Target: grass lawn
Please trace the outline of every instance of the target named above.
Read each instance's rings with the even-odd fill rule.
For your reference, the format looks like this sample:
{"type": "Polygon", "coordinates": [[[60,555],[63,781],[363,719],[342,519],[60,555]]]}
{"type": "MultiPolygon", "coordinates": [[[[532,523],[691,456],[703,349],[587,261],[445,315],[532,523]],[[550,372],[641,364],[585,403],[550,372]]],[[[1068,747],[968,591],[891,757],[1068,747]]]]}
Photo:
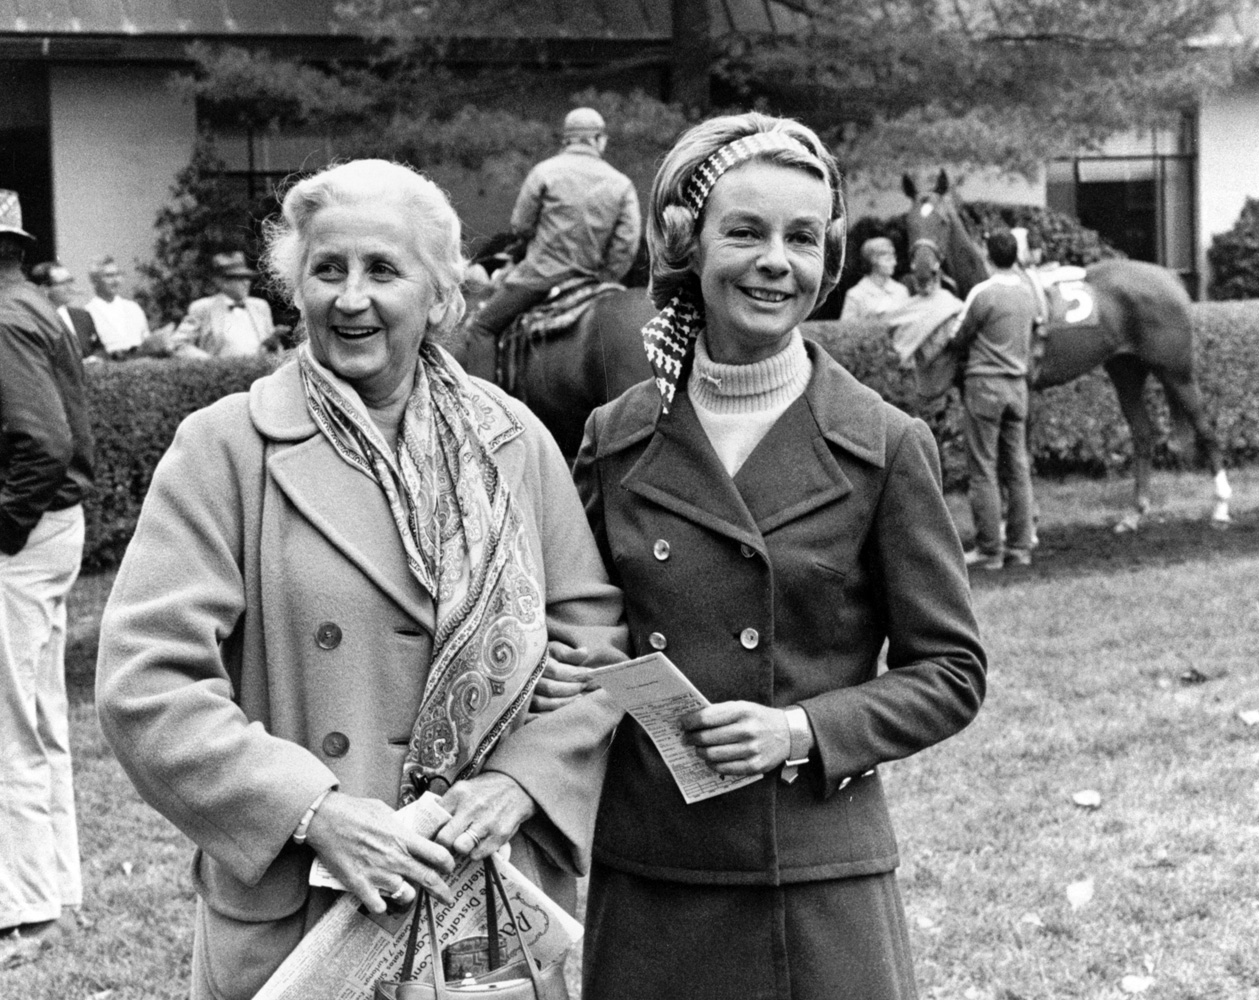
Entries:
{"type": "MultiPolygon", "coordinates": [[[[992,659],[988,702],[973,726],[948,744],[884,769],[903,852],[902,880],[923,997],[944,1000],[1036,1000],[1141,996],[1156,1000],[1259,1000],[1259,725],[1246,725],[1239,713],[1259,711],[1259,557],[1216,554],[1179,565],[1051,579],[1013,579],[1006,587],[977,589],[974,602],[992,659]],[[1099,793],[1100,807],[1079,807],[1072,796],[1087,789],[1099,793]]],[[[73,726],[86,899],[73,945],[50,952],[38,963],[0,972],[0,997],[109,1000],[185,996],[193,899],[188,874],[189,844],[137,798],[101,739],[89,698],[96,619],[111,580],[94,576],[75,587],[68,670],[76,692],[73,726]]],[[[1129,482],[1037,483],[1042,525],[1112,520],[1126,508],[1129,482]]],[[[1207,478],[1159,476],[1155,488],[1170,516],[1205,516],[1211,505],[1207,478]]],[[[1234,474],[1237,511],[1259,509],[1259,472],[1234,474]]]]}

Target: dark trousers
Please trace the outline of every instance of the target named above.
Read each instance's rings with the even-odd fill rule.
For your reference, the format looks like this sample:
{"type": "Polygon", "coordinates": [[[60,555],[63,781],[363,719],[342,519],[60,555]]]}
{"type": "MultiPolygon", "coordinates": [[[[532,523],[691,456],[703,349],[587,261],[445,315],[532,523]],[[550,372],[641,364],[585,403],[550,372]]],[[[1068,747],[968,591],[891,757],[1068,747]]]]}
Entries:
{"type": "Polygon", "coordinates": [[[497,352],[497,340],[515,318],[547,297],[549,289],[538,289],[520,285],[502,284],[477,312],[470,322],[466,350],[465,371],[490,381],[495,381],[497,352]]]}

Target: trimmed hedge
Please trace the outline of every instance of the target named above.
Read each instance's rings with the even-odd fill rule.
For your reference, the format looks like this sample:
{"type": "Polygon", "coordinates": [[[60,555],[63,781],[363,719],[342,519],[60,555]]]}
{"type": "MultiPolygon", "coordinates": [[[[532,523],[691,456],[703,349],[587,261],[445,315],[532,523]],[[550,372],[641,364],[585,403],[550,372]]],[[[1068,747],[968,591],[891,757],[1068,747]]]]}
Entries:
{"type": "MultiPolygon", "coordinates": [[[[1226,464],[1235,465],[1259,461],[1259,398],[1253,390],[1259,370],[1259,302],[1193,303],[1197,382],[1215,425],[1226,464]]],[[[1073,382],[1034,394],[1030,447],[1035,470],[1039,475],[1087,474],[1098,475],[1126,471],[1131,463],[1131,437],[1108,377],[1100,367],[1073,382]]],[[[951,392],[944,407],[925,411],[917,397],[912,372],[899,372],[881,323],[811,323],[805,330],[862,381],[894,405],[929,421],[939,440],[947,489],[965,485],[965,460],[961,434],[962,414],[958,395],[951,392]]],[[[1169,416],[1161,388],[1152,378],[1146,390],[1159,433],[1154,462],[1163,467],[1179,464],[1168,445],[1169,416]]]]}
{"type": "Polygon", "coordinates": [[[185,416],[231,393],[246,390],[252,382],[274,368],[277,362],[273,355],[255,359],[201,360],[153,359],[89,364],[85,370],[95,443],[96,491],[84,502],[87,531],[83,570],[90,572],[118,564],[130,538],[154,469],[173,439],[176,428],[185,416]]]}
{"type": "MultiPolygon", "coordinates": [[[[84,565],[89,572],[117,564],[129,540],[154,468],[184,416],[227,394],[243,390],[278,364],[275,358],[207,361],[145,360],[88,366],[87,377],[96,438],[97,492],[85,503],[88,534],[84,565]]],[[[1229,465],[1259,461],[1259,396],[1253,389],[1259,369],[1259,302],[1201,303],[1193,306],[1200,389],[1216,421],[1221,445],[1229,465]]],[[[1067,385],[1036,394],[1031,448],[1036,471],[1043,476],[1072,473],[1101,474],[1126,470],[1131,458],[1131,439],[1108,379],[1100,368],[1067,385]]],[[[929,420],[940,442],[947,488],[958,488],[966,483],[961,431],[961,408],[954,392],[942,409],[925,413],[918,403],[912,373],[899,371],[882,323],[811,322],[805,330],[860,379],[896,406],[929,420]]],[[[1169,413],[1153,380],[1150,389],[1162,438],[1155,460],[1166,466],[1174,461],[1166,445],[1169,413]]]]}

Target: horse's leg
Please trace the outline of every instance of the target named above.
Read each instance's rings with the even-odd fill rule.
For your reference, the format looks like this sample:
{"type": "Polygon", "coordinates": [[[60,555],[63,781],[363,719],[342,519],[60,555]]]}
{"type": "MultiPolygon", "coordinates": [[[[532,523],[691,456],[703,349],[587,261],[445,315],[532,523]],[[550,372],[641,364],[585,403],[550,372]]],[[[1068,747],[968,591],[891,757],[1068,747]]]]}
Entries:
{"type": "Polygon", "coordinates": [[[1154,425],[1144,401],[1144,389],[1149,372],[1143,362],[1131,355],[1118,354],[1105,361],[1104,367],[1115,388],[1121,410],[1130,428],[1133,443],[1134,487],[1134,510],[1125,515],[1115,526],[1115,532],[1135,531],[1150,507],[1149,489],[1154,443],[1154,425]]]}
{"type": "Polygon", "coordinates": [[[1178,423],[1187,423],[1192,430],[1196,448],[1194,459],[1204,452],[1214,478],[1214,504],[1211,521],[1218,525],[1227,525],[1230,521],[1229,507],[1232,491],[1223,463],[1222,453],[1196,383],[1190,378],[1175,378],[1163,372],[1160,377],[1174,420],[1178,423]]]}

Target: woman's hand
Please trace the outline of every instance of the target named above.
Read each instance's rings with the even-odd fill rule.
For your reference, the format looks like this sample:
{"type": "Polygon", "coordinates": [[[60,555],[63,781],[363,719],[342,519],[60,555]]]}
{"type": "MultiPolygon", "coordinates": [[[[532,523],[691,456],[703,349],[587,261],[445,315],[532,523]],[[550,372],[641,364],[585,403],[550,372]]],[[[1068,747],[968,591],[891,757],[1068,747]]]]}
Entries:
{"type": "Polygon", "coordinates": [[[384,913],[391,902],[405,909],[416,898],[418,886],[447,903],[453,902],[453,895],[441,876],[453,870],[454,860],[446,848],[411,831],[383,801],[363,798],[333,791],[326,797],[310,823],[306,841],[332,873],[373,913],[384,913]]]}
{"type": "Polygon", "coordinates": [[[681,720],[687,742],[697,747],[701,757],[718,773],[731,776],[743,776],[768,773],[788,759],[791,741],[786,712],[780,709],[746,701],[731,701],[708,706],[691,713],[681,720]]]}
{"type": "Polygon", "coordinates": [[[538,714],[556,710],[573,701],[592,687],[588,685],[588,669],[585,665],[589,653],[586,647],[573,648],[557,641],[551,641],[548,645],[548,658],[542,675],[535,688],[529,712],[538,714]]]}
{"type": "Polygon", "coordinates": [[[483,860],[511,839],[521,825],[536,812],[536,804],[514,779],[501,772],[485,771],[473,778],[455,783],[442,798],[442,805],[453,817],[437,832],[435,840],[456,854],[478,860],[483,860]]]}

